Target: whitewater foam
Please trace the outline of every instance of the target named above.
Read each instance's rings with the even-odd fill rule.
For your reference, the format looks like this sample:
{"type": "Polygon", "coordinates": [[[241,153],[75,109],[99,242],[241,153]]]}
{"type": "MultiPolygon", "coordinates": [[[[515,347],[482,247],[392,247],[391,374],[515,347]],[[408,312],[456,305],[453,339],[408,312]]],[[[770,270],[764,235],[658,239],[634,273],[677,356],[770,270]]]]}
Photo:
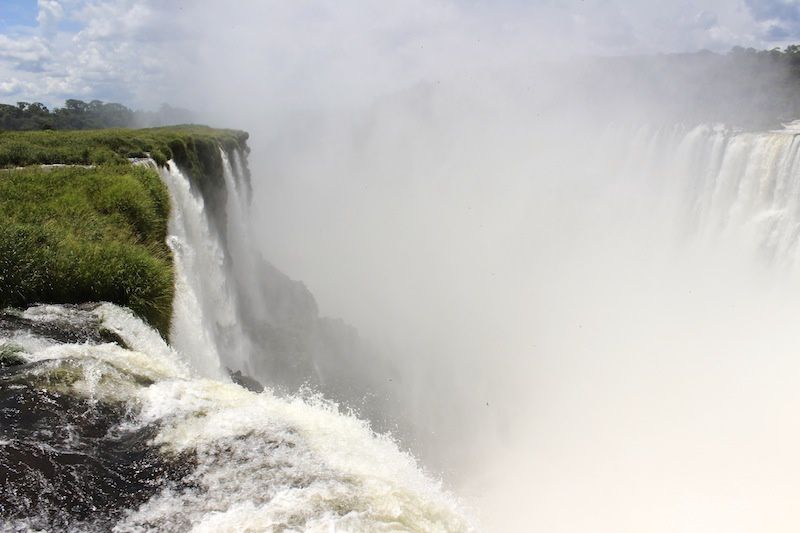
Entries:
{"type": "Polygon", "coordinates": [[[125,309],[104,303],[92,310],[77,310],[59,306],[39,306],[26,311],[27,316],[42,320],[94,319],[120,336],[128,348],[113,343],[47,344],[20,342],[24,358],[37,365],[25,368],[29,378],[42,386],[89,400],[91,406],[101,402],[124,402],[132,416],[114,431],[129,432],[148,427],[158,428],[149,444],[170,461],[191,461],[195,465],[181,489],[169,484],[139,508],[127,510],[113,529],[120,532],[159,529],[203,531],[279,530],[333,531],[467,531],[472,527],[462,515],[458,503],[419,469],[412,457],[400,451],[390,438],[374,434],[365,422],[340,412],[335,405],[316,397],[279,398],[268,390],[259,394],[230,383],[194,376],[155,331],[125,309]]]}

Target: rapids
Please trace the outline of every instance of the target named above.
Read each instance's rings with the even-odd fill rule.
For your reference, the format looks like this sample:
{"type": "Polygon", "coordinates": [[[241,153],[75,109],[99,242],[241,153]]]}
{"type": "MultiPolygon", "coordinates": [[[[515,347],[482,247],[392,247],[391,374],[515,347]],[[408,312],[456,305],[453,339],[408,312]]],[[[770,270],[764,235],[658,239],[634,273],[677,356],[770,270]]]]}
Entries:
{"type": "Polygon", "coordinates": [[[0,375],[3,424],[0,428],[0,454],[7,469],[0,478],[3,530],[60,529],[83,531],[240,531],[247,529],[265,531],[463,531],[470,528],[456,501],[420,471],[412,457],[400,451],[391,439],[374,434],[366,423],[339,411],[335,405],[315,396],[278,397],[268,390],[258,394],[224,380],[203,378],[155,332],[125,309],[109,304],[93,306],[34,306],[14,316],[29,323],[2,332],[2,342],[26,360],[26,364],[2,369],[0,375]],[[87,328],[113,333],[119,344],[87,336],[80,342],[60,342],[45,331],[85,332],[87,328]]]}

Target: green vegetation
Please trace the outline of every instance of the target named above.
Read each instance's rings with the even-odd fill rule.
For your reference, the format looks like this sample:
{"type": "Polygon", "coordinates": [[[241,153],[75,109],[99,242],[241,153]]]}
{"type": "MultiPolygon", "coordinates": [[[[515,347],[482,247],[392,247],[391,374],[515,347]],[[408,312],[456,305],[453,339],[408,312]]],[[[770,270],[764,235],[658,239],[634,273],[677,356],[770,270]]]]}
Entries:
{"type": "Polygon", "coordinates": [[[0,306],[25,306],[36,302],[75,303],[90,301],[110,301],[129,307],[166,335],[169,328],[174,287],[171,254],[165,242],[169,209],[168,192],[155,171],[129,165],[114,165],[95,168],[63,167],[50,169],[30,168],[0,173],[0,306]]]}
{"type": "Polygon", "coordinates": [[[68,99],[63,107],[50,110],[42,103],[17,102],[16,105],[0,104],[0,130],[76,130],[110,128],[156,126],[168,124],[186,123],[192,121],[192,113],[186,110],[172,107],[165,104],[156,112],[134,111],[119,103],[107,103],[97,100],[86,102],[75,99],[68,99]]]}
{"type": "Polygon", "coordinates": [[[128,158],[151,156],[160,166],[173,158],[189,175],[205,196],[225,194],[219,148],[247,150],[247,133],[234,130],[216,130],[201,125],[134,130],[120,129],[80,131],[0,131],[0,308],[8,306],[23,307],[33,303],[71,303],[107,301],[127,306],[159,330],[165,337],[169,330],[174,289],[172,256],[165,242],[169,215],[169,195],[157,172],[146,167],[131,165],[128,158]],[[53,164],[74,165],[46,167],[53,164]]]}
{"type": "Polygon", "coordinates": [[[205,126],[189,125],[144,129],[116,129],[69,131],[0,131],[0,168],[45,164],[97,165],[128,163],[128,158],[150,156],[160,165],[164,165],[168,159],[173,159],[196,179],[221,177],[221,161],[218,151],[218,145],[227,149],[246,148],[247,132],[235,130],[213,129],[205,126]]]}

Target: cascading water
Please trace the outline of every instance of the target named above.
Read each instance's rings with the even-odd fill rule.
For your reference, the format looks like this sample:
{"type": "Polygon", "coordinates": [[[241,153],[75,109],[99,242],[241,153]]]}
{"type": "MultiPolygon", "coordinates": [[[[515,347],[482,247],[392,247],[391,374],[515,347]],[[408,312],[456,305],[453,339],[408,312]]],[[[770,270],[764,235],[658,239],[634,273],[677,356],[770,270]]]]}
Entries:
{"type": "Polygon", "coordinates": [[[14,373],[2,373],[4,413],[15,405],[36,420],[50,416],[73,416],[62,432],[51,432],[33,421],[23,434],[15,425],[3,425],[1,453],[5,463],[20,466],[0,477],[3,494],[3,514],[12,530],[45,527],[84,530],[140,531],[145,530],[240,531],[245,529],[326,531],[338,527],[356,532],[385,528],[415,531],[461,531],[467,527],[456,506],[420,473],[410,457],[400,453],[392,441],[374,435],[364,423],[344,415],[320,399],[278,398],[268,391],[259,395],[227,382],[194,378],[182,358],[130,312],[110,304],[82,310],[63,306],[34,307],[19,316],[35,327],[3,332],[4,346],[12,345],[29,364],[14,373]],[[82,321],[112,330],[129,348],[110,343],[64,344],[35,331],[38,324],[67,331],[82,321]],[[62,462],[67,472],[48,478],[36,474],[37,461],[52,461],[57,469],[62,462]],[[52,406],[36,406],[34,399],[22,400],[28,389],[52,396],[52,406]],[[83,487],[78,494],[64,493],[71,475],[83,487]],[[79,404],[75,413],[59,405],[66,397],[79,404]],[[98,418],[105,419],[101,432],[91,426],[98,418]],[[103,483],[112,483],[108,493],[100,492],[103,483]]]}
{"type": "Polygon", "coordinates": [[[414,420],[427,464],[443,466],[461,494],[475,496],[489,530],[569,532],[758,531],[757,516],[773,516],[770,531],[790,531],[800,517],[781,515],[800,493],[786,483],[799,464],[789,450],[800,445],[800,436],[785,408],[798,402],[797,328],[798,150],[796,131],[743,131],[716,125],[633,126],[623,120],[611,125],[594,117],[525,108],[525,94],[489,100],[484,92],[465,103],[434,87],[381,103],[351,121],[338,117],[327,131],[324,119],[268,155],[275,184],[261,192],[260,226],[282,228],[268,243],[274,259],[312,285],[324,309],[334,309],[369,335],[384,335],[395,345],[403,396],[392,412],[414,420]],[[771,499],[770,486],[779,487],[780,499],[771,499]]]}
{"type": "MultiPolygon", "coordinates": [[[[23,363],[0,371],[0,461],[12,469],[0,471],[0,530],[25,531],[42,528],[81,531],[354,531],[463,531],[473,529],[456,502],[420,470],[411,456],[401,451],[391,439],[375,434],[366,423],[340,412],[335,405],[313,395],[278,397],[269,389],[257,394],[234,384],[223,374],[227,366],[247,363],[249,338],[240,315],[248,306],[229,275],[238,266],[230,255],[243,250],[235,239],[218,235],[201,196],[181,169],[171,162],[160,171],[173,199],[168,242],[174,253],[177,279],[171,347],[129,311],[110,304],[34,306],[22,312],[9,309],[0,315],[0,350],[23,363]]],[[[236,214],[239,184],[233,181],[234,168],[225,153],[225,171],[231,205],[227,224],[231,235],[244,228],[236,214]]]]}
{"type": "Polygon", "coordinates": [[[707,171],[686,172],[688,181],[685,186],[693,193],[693,202],[688,204],[695,226],[707,236],[713,238],[722,233],[733,239],[740,238],[742,231],[747,239],[767,259],[782,265],[794,264],[797,260],[798,229],[800,229],[800,181],[796,178],[800,169],[800,143],[795,132],[788,130],[763,134],[751,133],[732,134],[707,128],[699,128],[689,134],[680,149],[687,154],[688,164],[696,168],[706,167],[707,171]]]}
{"type": "MultiPolygon", "coordinates": [[[[168,239],[177,272],[171,347],[127,310],[108,304],[39,306],[0,313],[0,350],[27,363],[0,370],[0,464],[19,466],[0,473],[0,514],[8,530],[49,529],[115,531],[468,531],[476,528],[459,505],[389,438],[374,434],[368,425],[318,396],[279,395],[270,387],[259,394],[229,382],[228,371],[241,371],[268,384],[335,384],[324,392],[338,402],[385,391],[367,377],[379,361],[355,356],[360,348],[344,327],[322,320],[308,291],[269,265],[252,250],[246,163],[241,153],[222,151],[225,205],[212,207],[187,174],[172,162],[159,170],[173,200],[168,239]]],[[[537,373],[509,363],[508,396],[514,409],[501,453],[486,454],[487,470],[463,488],[502,516],[489,522],[500,530],[527,524],[553,531],[633,531],[655,512],[668,524],[687,525],[665,510],[682,478],[658,469],[658,461],[637,456],[618,435],[634,435],[665,464],[689,464],[705,494],[720,489],[682,443],[709,438],[684,415],[682,402],[711,402],[705,423],[741,440],[726,406],[731,402],[740,418],[749,413],[716,374],[746,375],[750,344],[733,335],[724,345],[727,367],[702,357],[716,347],[713,335],[688,344],[696,323],[711,311],[723,325],[732,316],[778,347],[787,313],[762,326],[710,302],[728,296],[735,284],[709,284],[755,258],[758,266],[796,268],[800,230],[800,143],[794,130],[758,133],[703,126],[611,131],[597,141],[597,148],[565,170],[570,199],[585,191],[590,201],[577,202],[584,220],[562,226],[576,211],[567,210],[550,220],[567,242],[548,248],[579,259],[555,264],[575,285],[542,289],[532,301],[556,302],[543,317],[554,330],[530,360],[537,373]],[[617,457],[612,477],[628,483],[618,490],[622,502],[637,502],[628,527],[619,523],[620,504],[592,491],[609,457],[617,457]],[[636,500],[643,476],[661,479],[666,488],[644,501],[636,500]],[[603,189],[624,193],[638,201],[624,205],[604,203],[603,189]],[[613,159],[613,179],[593,182],[592,168],[607,168],[613,159]],[[686,287],[714,298],[687,307],[686,287]],[[663,434],[650,420],[674,420],[674,433],[663,434]],[[609,318],[606,301],[634,311],[609,318]],[[582,501],[584,515],[570,515],[563,503],[582,501]],[[648,357],[671,361],[652,373],[648,357]],[[603,257],[589,255],[614,245],[613,253],[603,257]],[[648,389],[669,391],[668,403],[648,389]],[[691,284],[668,284],[683,275],[691,284]],[[536,404],[530,390],[549,401],[536,404]],[[712,401],[701,394],[709,387],[715,395],[712,401]],[[709,261],[715,251],[724,252],[718,262],[709,261]],[[578,325],[564,335],[562,324],[578,325]],[[606,285],[590,282],[605,277],[606,285]]],[[[437,409],[478,428],[505,405],[486,402],[475,382],[467,381],[472,402],[463,411],[426,401],[426,396],[403,398],[387,416],[424,411],[438,425],[437,409]]],[[[789,357],[777,349],[769,377],[775,401],[791,398],[789,357]]],[[[504,207],[507,220],[529,221],[530,206],[487,193],[472,182],[474,200],[504,207]]],[[[520,274],[510,280],[523,293],[531,262],[509,253],[520,274]]],[[[436,393],[455,402],[464,399],[446,383],[437,383],[436,393]]],[[[526,239],[500,224],[504,237],[523,247],[526,239]]],[[[778,309],[768,293],[755,301],[766,309],[778,309]]],[[[760,287],[737,287],[734,295],[751,297],[760,287]]],[[[778,449],[779,458],[791,469],[797,460],[778,449]]],[[[769,398],[757,403],[765,412],[776,407],[769,398]]]]}
{"type": "MultiPolygon", "coordinates": [[[[487,449],[504,450],[483,467],[480,487],[465,481],[495,530],[534,529],[554,532],[791,531],[800,517],[783,504],[800,496],[787,479],[800,465],[790,450],[800,445],[800,434],[784,410],[800,400],[794,384],[800,371],[797,361],[797,274],[800,233],[800,145],[795,129],[755,132],[706,125],[610,131],[596,136],[597,153],[588,152],[584,177],[577,177],[553,206],[568,211],[542,232],[557,226],[557,254],[537,256],[540,279],[513,278],[509,283],[536,296],[516,307],[511,319],[542,313],[528,325],[522,320],[505,329],[519,336],[509,344],[525,357],[496,360],[513,401],[504,403],[495,392],[492,404],[507,417],[507,427],[487,449]]],[[[533,233],[537,243],[550,241],[533,233]]]]}
{"type": "Polygon", "coordinates": [[[796,177],[800,171],[800,143],[796,126],[790,125],[781,130],[760,133],[736,131],[726,127],[702,125],[694,128],[674,127],[658,129],[643,128],[631,137],[635,139],[621,174],[626,181],[640,180],[659,189],[660,212],[665,214],[672,231],[690,235],[706,244],[748,247],[763,260],[784,267],[796,263],[800,223],[800,181],[796,177]]]}
{"type": "Polygon", "coordinates": [[[235,294],[231,288],[224,270],[225,257],[218,238],[211,230],[202,196],[192,189],[190,181],[171,160],[167,167],[161,170],[162,178],[168,186],[173,204],[167,241],[174,254],[176,277],[176,295],[170,335],[174,346],[190,358],[198,372],[209,377],[221,377],[224,371],[220,355],[221,350],[230,351],[231,347],[221,342],[219,337],[244,339],[237,327],[239,323],[233,301],[235,294]]]}

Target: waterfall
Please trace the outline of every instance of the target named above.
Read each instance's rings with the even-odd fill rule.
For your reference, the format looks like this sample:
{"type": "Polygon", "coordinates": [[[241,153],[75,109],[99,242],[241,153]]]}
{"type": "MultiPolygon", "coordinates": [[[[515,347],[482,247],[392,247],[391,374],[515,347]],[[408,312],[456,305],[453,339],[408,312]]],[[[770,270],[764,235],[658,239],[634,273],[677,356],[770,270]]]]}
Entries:
{"type": "MultiPolygon", "coordinates": [[[[584,159],[566,164],[567,185],[547,198],[554,206],[541,205],[543,224],[535,226],[529,213],[512,213],[525,221],[508,240],[520,246],[508,263],[530,265],[518,276],[502,280],[515,290],[480,316],[503,316],[507,338],[492,337],[492,362],[477,367],[500,384],[485,394],[495,412],[477,426],[496,439],[478,447],[475,456],[490,456],[480,487],[465,482],[470,492],[489,496],[478,505],[490,516],[484,521],[500,532],[526,524],[532,530],[561,531],[760,531],[756,516],[777,516],[767,529],[790,532],[798,513],[786,514],[785,503],[800,496],[785,474],[800,467],[791,450],[800,445],[800,434],[784,407],[800,400],[795,384],[800,371],[797,360],[798,270],[800,261],[800,141],[796,130],[744,131],[713,125],[611,129],[593,136],[594,146],[577,142],[568,147],[584,159]],[[524,255],[527,238],[536,254],[524,255]],[[581,516],[569,516],[576,507],[584,510],[581,516]],[[738,504],[753,502],[747,510],[738,504]]],[[[536,193],[547,195],[544,183],[537,183],[536,193]]]]}
{"type": "Polygon", "coordinates": [[[668,215],[667,222],[673,229],[696,241],[713,246],[728,245],[748,248],[753,256],[777,266],[790,267],[798,263],[798,239],[800,235],[800,156],[800,142],[797,131],[790,126],[782,130],[763,132],[736,131],[722,126],[701,125],[690,129],[675,127],[660,129],[642,128],[628,152],[624,179],[644,181],[659,191],[660,213],[668,215]]]}
{"type": "MultiPolygon", "coordinates": [[[[222,200],[205,198],[199,187],[192,186],[192,179],[172,161],[159,170],[169,189],[173,205],[169,225],[168,243],[174,254],[176,273],[176,293],[171,338],[174,347],[192,361],[192,366],[202,375],[218,378],[228,372],[240,372],[287,393],[304,386],[314,387],[353,407],[361,405],[371,386],[358,375],[364,364],[387,365],[362,346],[351,329],[344,324],[319,317],[315,299],[302,283],[292,280],[264,259],[253,241],[250,216],[250,187],[246,160],[240,150],[220,150],[225,205],[209,206],[206,202],[222,200]]],[[[373,422],[382,424],[381,399],[369,407],[373,422]]]]}
{"type": "Polygon", "coordinates": [[[223,328],[235,326],[236,320],[231,300],[233,296],[223,269],[224,257],[220,244],[211,231],[206,215],[203,197],[193,191],[188,178],[171,160],[167,167],[161,170],[162,177],[168,187],[172,203],[167,242],[174,255],[176,278],[176,289],[170,337],[175,348],[186,356],[197,371],[210,377],[221,377],[223,372],[216,332],[223,328]]]}
{"type": "Polygon", "coordinates": [[[800,195],[800,160],[798,153],[800,146],[796,133],[789,131],[780,131],[765,133],[738,133],[701,128],[687,134],[684,146],[679,147],[688,155],[685,187],[690,201],[686,202],[686,216],[706,238],[743,239],[764,258],[782,265],[794,265],[797,261],[797,247],[800,212],[798,202],[800,195]]]}
{"type": "MultiPolygon", "coordinates": [[[[11,354],[27,363],[0,371],[0,414],[38,422],[0,424],[0,461],[25,465],[0,479],[0,510],[12,530],[45,529],[128,532],[153,530],[470,531],[478,529],[461,503],[432,478],[397,443],[345,409],[371,394],[364,417],[417,423],[409,434],[462,461],[458,489],[489,510],[487,523],[503,531],[523,524],[549,531],[620,531],[618,516],[628,516],[634,532],[659,512],[666,525],[693,526],[682,490],[696,501],[726,492],[718,472],[752,476],[737,463],[742,456],[773,454],[765,480],[783,484],[782,494],[796,495],[783,473],[796,470],[799,436],[779,425],[784,407],[796,403],[795,320],[800,306],[789,299],[800,254],[800,142],[795,129],[753,133],[708,125],[691,128],[679,126],[610,129],[555,154],[541,153],[502,167],[510,174],[438,180],[421,175],[410,199],[394,188],[387,196],[424,222],[427,209],[451,217],[445,228],[419,224],[424,232],[436,232],[430,252],[471,232],[483,239],[441,254],[464,275],[453,300],[467,318],[437,312],[446,340],[420,356],[434,360],[415,381],[412,351],[402,354],[404,367],[396,371],[368,350],[351,328],[320,316],[310,291],[266,262],[255,243],[246,160],[239,151],[221,150],[220,195],[203,193],[195,177],[171,161],[159,169],[152,160],[135,161],[159,171],[172,200],[167,242],[174,255],[176,292],[169,344],[128,310],[110,304],[46,305],[0,312],[0,355],[11,354]],[[231,383],[229,373],[239,371],[266,384],[259,393],[231,383]],[[715,450],[712,459],[696,450],[715,450]],[[45,475],[35,465],[52,465],[45,475]]],[[[436,272],[433,258],[422,272],[439,284],[452,283],[449,270],[436,272]]],[[[762,495],[748,484],[742,494],[756,499],[762,495]]],[[[413,302],[424,308],[424,294],[414,294],[413,302]]]]}
{"type": "MultiPolygon", "coordinates": [[[[368,423],[344,412],[320,395],[279,395],[269,388],[258,393],[230,382],[226,370],[239,364],[246,369],[265,354],[252,351],[252,330],[266,314],[253,318],[266,290],[285,299],[283,309],[308,310],[307,294],[284,276],[267,269],[265,282],[255,270],[259,260],[247,246],[245,183],[238,154],[223,153],[226,191],[225,220],[214,219],[209,205],[187,174],[172,161],[159,171],[173,199],[167,241],[175,256],[176,289],[170,345],[130,311],[112,304],[40,305],[24,310],[0,310],[0,356],[13,355],[15,367],[0,369],[0,461],[16,466],[0,474],[0,529],[133,532],[152,531],[422,531],[453,533],[476,530],[457,500],[432,479],[391,438],[375,433],[368,423]]],[[[272,334],[280,338],[279,325],[291,322],[272,304],[272,334]]],[[[151,159],[133,162],[157,168],[151,159]]]]}
{"type": "Polygon", "coordinates": [[[251,358],[259,355],[246,328],[260,310],[268,308],[265,302],[252,303],[253,293],[258,294],[259,284],[254,252],[248,246],[249,227],[246,222],[249,205],[241,193],[246,184],[241,172],[242,162],[232,167],[229,154],[220,148],[227,202],[223,210],[225,222],[214,220],[199,189],[192,186],[191,179],[172,161],[159,171],[170,192],[172,207],[167,241],[174,255],[176,275],[176,294],[173,320],[170,335],[173,345],[191,360],[194,368],[203,375],[218,378],[226,374],[226,368],[252,373],[251,358]]]}
{"type": "Polygon", "coordinates": [[[281,223],[282,233],[271,244],[275,258],[313,285],[326,309],[335,306],[366,335],[384,335],[396,344],[403,393],[394,411],[421,427],[413,449],[426,451],[427,464],[446,466],[463,494],[494,495],[494,502],[480,501],[491,530],[593,531],[698,530],[758,531],[733,521],[786,512],[762,487],[779,486],[782,502],[799,497],[782,472],[795,471],[799,463],[788,450],[800,446],[800,437],[785,409],[797,403],[797,287],[798,192],[799,179],[797,130],[744,131],[722,126],[598,124],[590,118],[563,125],[538,122],[536,116],[486,116],[463,105],[451,114],[435,101],[436,116],[394,101],[351,128],[337,124],[329,135],[323,134],[272,165],[282,193],[261,209],[263,226],[281,223]],[[757,501],[751,512],[732,510],[745,501],[757,501]],[[294,198],[287,210],[282,198],[294,198]]]}

